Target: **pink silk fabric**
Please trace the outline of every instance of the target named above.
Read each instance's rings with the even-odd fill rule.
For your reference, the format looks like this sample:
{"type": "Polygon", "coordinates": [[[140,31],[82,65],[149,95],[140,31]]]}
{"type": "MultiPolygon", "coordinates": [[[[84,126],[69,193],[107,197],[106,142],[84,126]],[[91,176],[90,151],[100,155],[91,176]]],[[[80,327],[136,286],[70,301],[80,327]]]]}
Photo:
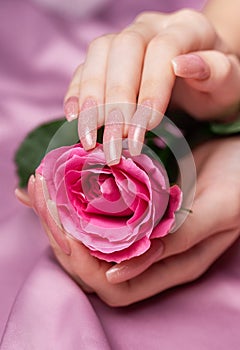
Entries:
{"type": "Polygon", "coordinates": [[[171,11],[184,6],[196,7],[200,5],[193,1],[129,1],[125,0],[104,2],[103,8],[83,19],[74,19],[70,16],[62,17],[30,1],[22,0],[2,0],[0,4],[0,110],[1,200],[0,221],[1,225],[0,238],[0,328],[1,350],[67,350],[88,349],[95,350],[158,349],[171,350],[176,349],[193,350],[214,349],[223,350],[240,348],[240,241],[236,242],[211,268],[206,274],[195,282],[169,290],[152,298],[126,308],[110,308],[95,296],[86,296],[56,262],[37,218],[31,210],[22,206],[16,201],[13,193],[17,183],[13,160],[15,151],[26,133],[42,122],[62,115],[62,101],[73,70],[83,60],[87,45],[94,37],[105,33],[115,31],[130,22],[138,12],[145,10],[171,11]]]}

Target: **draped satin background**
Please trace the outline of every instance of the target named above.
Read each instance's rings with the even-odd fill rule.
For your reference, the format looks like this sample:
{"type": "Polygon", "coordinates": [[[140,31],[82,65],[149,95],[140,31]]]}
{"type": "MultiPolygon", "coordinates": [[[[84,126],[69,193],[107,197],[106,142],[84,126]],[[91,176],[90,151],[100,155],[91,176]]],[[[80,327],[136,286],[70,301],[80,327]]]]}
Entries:
{"type": "Polygon", "coordinates": [[[197,7],[201,4],[192,1],[159,1],[155,0],[126,1],[103,1],[97,12],[86,12],[84,18],[77,14],[49,11],[46,6],[39,5],[40,1],[2,0],[0,4],[0,165],[1,210],[0,215],[0,328],[1,350],[65,350],[86,349],[97,350],[160,349],[169,350],[178,349],[191,350],[215,349],[222,350],[240,348],[240,241],[236,242],[211,268],[207,273],[196,282],[167,291],[152,298],[126,308],[109,308],[94,295],[88,296],[67,276],[56,262],[49,248],[47,240],[37,218],[31,210],[22,206],[15,200],[13,192],[17,182],[13,160],[15,150],[27,132],[40,123],[62,115],[62,100],[72,73],[76,66],[82,61],[88,42],[96,36],[108,32],[115,31],[131,21],[138,12],[148,9],[165,11],[187,6],[197,7]]]}

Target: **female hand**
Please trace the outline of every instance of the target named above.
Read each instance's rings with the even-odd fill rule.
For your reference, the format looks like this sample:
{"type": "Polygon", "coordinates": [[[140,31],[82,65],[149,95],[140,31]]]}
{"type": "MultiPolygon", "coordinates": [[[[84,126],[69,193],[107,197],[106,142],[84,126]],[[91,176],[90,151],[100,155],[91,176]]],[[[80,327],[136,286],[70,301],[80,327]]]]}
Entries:
{"type": "Polygon", "coordinates": [[[130,154],[135,155],[140,153],[146,129],[151,129],[159,124],[168,105],[183,109],[197,118],[204,119],[221,119],[236,112],[238,108],[240,84],[240,65],[238,59],[230,53],[226,45],[217,34],[214,28],[206,17],[201,13],[191,10],[182,10],[171,14],[155,13],[144,13],[139,15],[132,24],[117,34],[103,36],[90,43],[85,62],[78,67],[73,77],[65,97],[65,113],[68,120],[79,117],[79,137],[86,150],[94,148],[96,143],[97,128],[105,124],[105,129],[103,142],[106,159],[109,165],[118,163],[121,155],[122,145],[122,137],[128,137],[130,154]]]}
{"type": "Polygon", "coordinates": [[[131,260],[114,265],[98,259],[90,255],[87,248],[77,241],[68,236],[57,223],[57,216],[52,215],[54,210],[44,194],[44,181],[39,175],[30,178],[28,190],[29,196],[24,198],[19,190],[15,193],[26,204],[32,206],[40,217],[48,236],[55,255],[64,268],[86,292],[94,292],[110,306],[124,306],[146,298],[172,287],[194,280],[204,273],[208,268],[240,235],[240,184],[239,180],[240,168],[240,137],[216,141],[212,141],[199,147],[194,153],[198,177],[197,190],[192,212],[178,231],[163,238],[154,240],[149,250],[144,254],[131,260]]]}

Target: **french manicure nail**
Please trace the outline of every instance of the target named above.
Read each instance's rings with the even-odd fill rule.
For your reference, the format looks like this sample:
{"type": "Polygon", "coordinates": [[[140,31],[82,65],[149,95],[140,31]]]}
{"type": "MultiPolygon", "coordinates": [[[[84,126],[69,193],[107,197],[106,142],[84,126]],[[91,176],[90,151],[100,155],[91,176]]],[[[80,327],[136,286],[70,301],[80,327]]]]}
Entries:
{"type": "Polygon", "coordinates": [[[75,119],[77,119],[78,115],[79,105],[79,101],[78,97],[74,96],[72,96],[68,98],[64,104],[64,111],[67,121],[71,122],[72,121],[75,119]]]}
{"type": "Polygon", "coordinates": [[[98,113],[97,104],[96,100],[92,98],[88,98],[82,105],[78,123],[78,132],[80,140],[85,150],[89,150],[95,147],[96,146],[97,132],[97,123],[98,113]]]}
{"type": "Polygon", "coordinates": [[[114,165],[118,163],[119,163],[121,157],[122,147],[122,137],[124,121],[122,112],[118,109],[114,109],[108,115],[105,127],[103,139],[103,147],[106,159],[107,164],[110,165],[114,165]]]}
{"type": "Polygon", "coordinates": [[[144,104],[140,105],[139,105],[135,113],[130,122],[130,125],[128,135],[128,145],[130,153],[132,156],[136,156],[140,154],[141,152],[144,141],[146,129],[151,116],[151,109],[149,108],[149,104],[144,105],[144,104]]]}
{"type": "Polygon", "coordinates": [[[21,188],[16,188],[15,191],[15,195],[20,202],[29,207],[31,207],[31,202],[26,190],[20,189],[21,188]]]}
{"type": "Polygon", "coordinates": [[[130,259],[129,263],[121,265],[115,265],[109,269],[106,273],[107,280],[111,283],[119,283],[128,279],[134,278],[135,277],[143,272],[150,266],[159,260],[163,254],[164,246],[162,242],[158,239],[154,244],[155,245],[148,250],[143,256],[136,257],[137,260],[133,263],[130,259]]]}
{"type": "Polygon", "coordinates": [[[123,275],[127,272],[128,268],[127,266],[120,266],[116,265],[110,268],[110,269],[106,271],[106,275],[107,279],[110,283],[114,283],[114,282],[122,279],[123,275]]]}
{"type": "Polygon", "coordinates": [[[210,71],[209,67],[205,62],[199,55],[193,54],[187,54],[183,55],[180,55],[172,59],[173,70],[174,70],[175,75],[181,77],[186,78],[203,80],[208,78],[210,75],[210,71]]]}
{"type": "Polygon", "coordinates": [[[47,203],[47,208],[49,212],[51,220],[48,220],[48,224],[53,237],[59,246],[66,255],[71,255],[71,248],[67,238],[63,231],[62,225],[61,225],[57,210],[56,203],[48,198],[47,203]]]}

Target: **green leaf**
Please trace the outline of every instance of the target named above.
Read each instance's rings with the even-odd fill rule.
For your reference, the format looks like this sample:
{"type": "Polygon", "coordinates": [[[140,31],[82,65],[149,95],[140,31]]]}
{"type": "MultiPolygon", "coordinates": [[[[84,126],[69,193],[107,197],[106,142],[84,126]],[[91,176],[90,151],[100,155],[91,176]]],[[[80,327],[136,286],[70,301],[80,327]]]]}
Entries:
{"type": "Polygon", "coordinates": [[[217,123],[211,123],[210,126],[211,131],[217,134],[219,134],[223,135],[239,133],[240,131],[240,118],[234,122],[230,123],[223,124],[217,123]]]}
{"type": "Polygon", "coordinates": [[[41,161],[47,153],[53,149],[63,146],[70,145],[77,143],[79,140],[77,132],[77,120],[70,123],[66,122],[65,119],[59,119],[54,121],[47,123],[41,125],[29,133],[21,144],[17,151],[15,155],[15,162],[19,179],[19,187],[23,188],[27,186],[27,183],[30,176],[35,173],[35,170],[39,165],[41,161]]]}

